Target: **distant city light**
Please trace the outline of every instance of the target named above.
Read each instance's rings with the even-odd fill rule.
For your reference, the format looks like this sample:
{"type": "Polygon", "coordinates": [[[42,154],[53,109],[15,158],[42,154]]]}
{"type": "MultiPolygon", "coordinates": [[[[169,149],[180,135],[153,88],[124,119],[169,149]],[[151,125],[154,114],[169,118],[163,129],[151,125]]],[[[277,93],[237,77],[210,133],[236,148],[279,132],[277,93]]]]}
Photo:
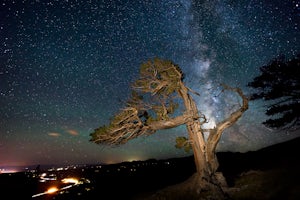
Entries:
{"type": "Polygon", "coordinates": [[[132,158],[128,158],[127,161],[130,162],[142,160],[138,157],[130,157],[132,158]]]}
{"type": "Polygon", "coordinates": [[[40,180],[44,180],[48,181],[53,180],[57,180],[57,178],[55,174],[49,174],[49,175],[46,173],[44,173],[40,175],[40,180]]]}
{"type": "MultiPolygon", "coordinates": [[[[65,178],[61,180],[62,183],[67,184],[68,184],[67,186],[59,188],[55,187],[54,186],[49,188],[47,191],[33,195],[32,198],[33,198],[44,195],[49,194],[51,194],[60,191],[66,190],[73,187],[73,186],[86,183],[90,183],[91,182],[87,179],[82,179],[80,180],[76,178],[72,178],[73,177],[69,178],[65,178]]],[[[44,182],[49,181],[55,180],[57,179],[55,174],[51,174],[49,175],[46,173],[42,173],[40,176],[40,180],[44,182]],[[49,177],[50,175],[50,178],[46,178],[49,177]]]]}
{"type": "Polygon", "coordinates": [[[50,194],[58,191],[58,188],[56,187],[52,187],[48,189],[46,193],[50,194]]]}
{"type": "Polygon", "coordinates": [[[79,180],[78,182],[78,179],[74,178],[65,178],[61,180],[63,183],[71,183],[78,184],[79,180]]]}
{"type": "Polygon", "coordinates": [[[32,198],[33,198],[47,194],[51,194],[56,192],[60,190],[56,187],[54,186],[53,186],[51,187],[45,192],[33,195],[32,198]]]}
{"type": "Polygon", "coordinates": [[[1,170],[0,168],[0,174],[3,173],[16,173],[21,171],[17,169],[6,169],[2,168],[1,170]]]}

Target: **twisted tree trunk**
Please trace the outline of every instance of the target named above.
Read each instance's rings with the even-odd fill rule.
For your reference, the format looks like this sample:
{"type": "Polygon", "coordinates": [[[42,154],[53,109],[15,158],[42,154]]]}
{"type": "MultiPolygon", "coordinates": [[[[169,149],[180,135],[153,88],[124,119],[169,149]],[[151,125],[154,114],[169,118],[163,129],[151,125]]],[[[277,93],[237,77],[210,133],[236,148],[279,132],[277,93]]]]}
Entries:
{"type": "Polygon", "coordinates": [[[209,135],[206,141],[205,139],[203,130],[201,126],[204,122],[200,122],[200,118],[196,104],[188,92],[188,89],[182,83],[180,89],[178,92],[183,99],[186,110],[186,114],[190,117],[186,124],[187,129],[191,143],[194,155],[194,159],[196,167],[196,173],[189,179],[183,183],[175,187],[182,193],[177,195],[179,200],[181,195],[185,198],[190,195],[197,199],[226,199],[226,193],[224,192],[227,188],[227,184],[222,172],[217,172],[219,164],[216,155],[216,148],[219,141],[224,130],[236,122],[248,108],[248,100],[239,88],[231,88],[227,86],[224,86],[225,89],[234,91],[243,99],[243,105],[239,109],[231,114],[228,118],[217,124],[215,128],[207,130],[209,135]]]}
{"type": "Polygon", "coordinates": [[[215,148],[207,148],[212,147],[219,141],[208,140],[206,143],[201,127],[201,123],[199,119],[200,118],[197,107],[195,102],[192,98],[188,93],[188,89],[182,84],[181,89],[179,93],[183,99],[185,104],[186,110],[191,116],[190,121],[186,123],[187,130],[189,135],[189,138],[192,143],[192,146],[196,168],[196,173],[189,179],[184,183],[186,189],[197,196],[201,196],[203,199],[207,198],[218,199],[224,199],[225,195],[222,189],[226,184],[220,182],[219,176],[223,177],[222,174],[218,176],[216,175],[216,171],[218,167],[218,163],[217,158],[215,154],[215,148]]]}

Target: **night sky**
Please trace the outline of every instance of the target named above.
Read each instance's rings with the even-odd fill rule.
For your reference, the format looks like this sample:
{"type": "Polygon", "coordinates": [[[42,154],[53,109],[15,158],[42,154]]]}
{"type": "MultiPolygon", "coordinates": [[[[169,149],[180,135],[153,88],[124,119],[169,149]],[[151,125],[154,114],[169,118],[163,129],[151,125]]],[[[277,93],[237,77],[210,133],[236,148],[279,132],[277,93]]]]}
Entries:
{"type": "MultiPolygon", "coordinates": [[[[171,60],[180,66],[185,74],[185,82],[187,86],[200,93],[201,97],[194,96],[200,109],[210,120],[208,126],[212,126],[232,110],[238,99],[235,95],[220,92],[219,84],[224,83],[242,88],[247,95],[252,91],[246,86],[259,72],[259,67],[266,64],[280,53],[292,58],[300,52],[300,0],[275,0],[271,1],[255,0],[160,0],[101,0],[97,1],[89,0],[31,0],[2,0],[0,7],[0,165],[62,164],[109,163],[153,158],[160,159],[192,155],[175,148],[175,136],[186,136],[185,126],[168,130],[160,131],[153,135],[136,139],[122,146],[114,147],[99,145],[89,142],[89,134],[96,128],[107,123],[114,113],[121,109],[130,92],[130,85],[137,77],[140,64],[149,59],[158,57],[171,60]]],[[[250,107],[236,125],[226,130],[218,147],[218,151],[244,151],[254,150],[299,136],[299,132],[286,132],[267,129],[261,123],[265,118],[264,112],[266,101],[250,102],[250,107]]]]}

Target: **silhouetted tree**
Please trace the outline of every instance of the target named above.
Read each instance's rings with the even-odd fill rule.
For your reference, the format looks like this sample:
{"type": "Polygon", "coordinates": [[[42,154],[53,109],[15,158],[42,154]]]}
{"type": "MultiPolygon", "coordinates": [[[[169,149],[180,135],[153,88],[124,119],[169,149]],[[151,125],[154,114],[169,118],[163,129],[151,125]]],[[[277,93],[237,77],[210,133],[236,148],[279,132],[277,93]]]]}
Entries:
{"type": "Polygon", "coordinates": [[[283,55],[273,60],[267,65],[260,67],[260,75],[254,78],[252,82],[248,83],[248,86],[256,89],[256,92],[251,95],[251,100],[255,100],[262,99],[270,102],[267,107],[265,114],[270,117],[263,124],[270,128],[289,129],[298,129],[300,126],[300,58],[300,54],[294,58],[287,60],[283,55]]]}
{"type": "Polygon", "coordinates": [[[127,142],[132,139],[142,135],[150,135],[161,129],[168,129],[182,125],[186,126],[190,138],[182,137],[177,138],[177,142],[176,147],[181,147],[185,149],[191,148],[193,150],[197,172],[185,184],[180,187],[185,189],[203,197],[210,191],[210,195],[213,195],[215,199],[224,199],[224,193],[223,189],[228,186],[221,172],[217,172],[218,166],[218,162],[215,151],[218,143],[224,130],[236,122],[248,108],[248,100],[239,88],[232,88],[223,84],[224,90],[232,91],[241,97],[242,103],[238,109],[214,127],[210,129],[204,129],[203,125],[209,121],[198,109],[195,102],[190,94],[195,92],[184,85],[183,80],[183,74],[180,67],[167,60],[155,59],[142,64],[140,70],[140,77],[132,84],[132,94],[124,108],[111,119],[110,123],[106,126],[102,126],[96,129],[90,134],[92,142],[107,144],[122,144],[127,142]],[[204,133],[209,134],[206,139],[204,133]]]}

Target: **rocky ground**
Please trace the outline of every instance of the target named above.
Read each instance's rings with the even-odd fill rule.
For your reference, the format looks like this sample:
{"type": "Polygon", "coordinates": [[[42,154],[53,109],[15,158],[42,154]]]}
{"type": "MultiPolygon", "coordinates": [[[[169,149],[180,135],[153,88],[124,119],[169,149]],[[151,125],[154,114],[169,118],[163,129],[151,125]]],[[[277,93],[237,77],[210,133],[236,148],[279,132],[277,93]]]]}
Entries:
{"type": "MultiPolygon", "coordinates": [[[[253,152],[243,153],[226,153],[219,155],[220,165],[220,171],[222,171],[228,183],[229,187],[226,191],[227,195],[228,195],[226,199],[235,200],[300,200],[300,161],[298,157],[298,153],[300,148],[300,138],[295,139],[297,140],[290,141],[253,152]]],[[[151,193],[146,193],[136,196],[135,200],[180,200],[209,199],[200,197],[192,193],[188,193],[180,189],[180,184],[174,186],[170,186],[158,191],[151,193]]]]}
{"type": "MultiPolygon", "coordinates": [[[[264,170],[266,171],[256,170],[252,170],[244,172],[237,177],[236,178],[233,186],[229,187],[227,191],[227,195],[228,195],[226,199],[231,200],[295,200],[300,200],[300,185],[299,181],[300,175],[300,171],[296,168],[282,169],[276,168],[278,169],[274,169],[264,170]]],[[[170,186],[164,189],[157,191],[153,193],[149,193],[141,194],[134,199],[137,200],[184,200],[205,199],[207,198],[202,198],[192,193],[191,194],[181,191],[177,186],[175,187],[170,186]]]]}

